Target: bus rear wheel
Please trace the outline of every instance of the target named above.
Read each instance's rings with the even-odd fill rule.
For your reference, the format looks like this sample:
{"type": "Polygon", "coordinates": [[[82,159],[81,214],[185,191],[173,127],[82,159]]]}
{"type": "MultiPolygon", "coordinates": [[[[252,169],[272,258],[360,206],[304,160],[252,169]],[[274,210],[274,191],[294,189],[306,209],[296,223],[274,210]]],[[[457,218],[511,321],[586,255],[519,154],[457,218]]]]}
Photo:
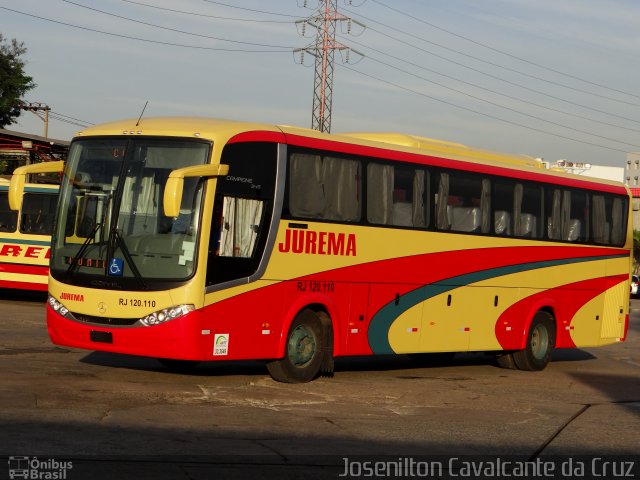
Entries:
{"type": "Polygon", "coordinates": [[[535,314],[528,332],[525,349],[518,351],[512,353],[514,363],[517,368],[521,370],[536,371],[543,370],[549,363],[555,344],[556,337],[555,324],[552,316],[548,312],[540,311],[535,314]]]}
{"type": "Polygon", "coordinates": [[[286,383],[302,383],[311,381],[319,375],[323,357],[323,330],[321,321],[317,314],[308,308],[300,312],[293,321],[288,332],[284,358],[272,361],[267,363],[267,369],[274,380],[286,383]]]}

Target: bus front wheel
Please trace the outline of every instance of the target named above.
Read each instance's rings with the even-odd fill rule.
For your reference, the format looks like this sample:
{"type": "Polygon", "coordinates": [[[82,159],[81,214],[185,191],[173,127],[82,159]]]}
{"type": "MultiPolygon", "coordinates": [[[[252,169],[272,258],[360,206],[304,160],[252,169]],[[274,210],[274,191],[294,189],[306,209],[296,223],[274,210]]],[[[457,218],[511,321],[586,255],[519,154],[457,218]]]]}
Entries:
{"type": "Polygon", "coordinates": [[[288,333],[284,358],[272,361],[267,363],[267,369],[274,380],[286,383],[304,383],[312,380],[319,375],[323,357],[323,330],[321,321],[317,314],[308,308],[298,314],[293,321],[288,333]]]}
{"type": "Polygon", "coordinates": [[[555,324],[552,316],[548,312],[540,311],[535,314],[530,326],[524,350],[513,352],[513,360],[517,368],[521,370],[538,371],[544,369],[550,361],[556,338],[555,324]]]}

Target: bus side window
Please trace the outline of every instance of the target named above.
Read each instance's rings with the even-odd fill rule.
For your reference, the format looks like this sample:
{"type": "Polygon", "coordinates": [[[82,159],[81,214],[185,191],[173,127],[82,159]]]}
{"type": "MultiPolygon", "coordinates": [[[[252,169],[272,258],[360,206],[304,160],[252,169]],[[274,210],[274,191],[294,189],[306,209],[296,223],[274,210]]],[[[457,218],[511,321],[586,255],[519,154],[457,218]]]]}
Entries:
{"type": "Polygon", "coordinates": [[[16,211],[12,211],[9,207],[8,200],[8,196],[6,191],[0,193],[0,232],[12,232],[16,231],[18,214],[16,211]]]}
{"type": "Polygon", "coordinates": [[[263,205],[264,201],[258,200],[229,197],[224,197],[222,207],[222,217],[219,226],[220,232],[219,237],[219,246],[217,249],[218,255],[224,257],[239,257],[248,258],[252,257],[257,238],[260,231],[261,225],[263,205]]]}
{"type": "Polygon", "coordinates": [[[427,226],[427,210],[425,206],[425,190],[426,174],[423,169],[418,169],[408,166],[398,166],[374,163],[370,163],[367,168],[367,219],[370,223],[388,225],[423,228],[427,226]]]}
{"type": "Polygon", "coordinates": [[[611,223],[606,210],[606,200],[604,195],[598,194],[594,194],[592,197],[592,214],[593,236],[593,242],[600,244],[609,244],[610,238],[611,223]]]}
{"type": "Polygon", "coordinates": [[[450,223],[450,227],[452,231],[487,234],[491,232],[491,180],[472,174],[454,173],[449,175],[449,191],[447,197],[447,219],[450,223]]]}
{"type": "Polygon", "coordinates": [[[361,216],[361,191],[360,178],[361,162],[352,159],[328,156],[295,153],[290,156],[289,167],[289,211],[294,217],[303,218],[315,218],[349,222],[359,221],[361,216]]]}
{"type": "Polygon", "coordinates": [[[57,195],[53,194],[25,193],[23,202],[20,224],[20,232],[25,233],[47,235],[51,235],[55,211],[57,195]]]}
{"type": "Polygon", "coordinates": [[[582,192],[565,189],[559,189],[555,188],[547,192],[548,203],[547,220],[547,234],[549,239],[574,242],[578,241],[583,242],[587,240],[588,222],[588,210],[589,206],[586,194],[582,192]]]}
{"type": "Polygon", "coordinates": [[[496,181],[494,187],[494,234],[508,236],[513,235],[513,229],[512,224],[513,220],[512,209],[513,205],[514,187],[513,183],[508,183],[505,181],[496,181]]]}
{"type": "Polygon", "coordinates": [[[513,208],[512,214],[514,225],[514,235],[519,237],[532,238],[541,238],[541,229],[542,194],[542,190],[540,186],[529,185],[520,183],[514,185],[513,208]]]}
{"type": "Polygon", "coordinates": [[[440,173],[438,178],[437,191],[435,198],[436,212],[436,225],[438,230],[449,230],[451,225],[451,208],[449,204],[449,173],[440,173]]]}
{"type": "Polygon", "coordinates": [[[593,241],[598,244],[622,246],[625,240],[625,228],[626,224],[625,219],[627,214],[628,202],[621,197],[615,197],[611,195],[599,194],[594,194],[592,197],[592,205],[591,212],[593,241]]]}

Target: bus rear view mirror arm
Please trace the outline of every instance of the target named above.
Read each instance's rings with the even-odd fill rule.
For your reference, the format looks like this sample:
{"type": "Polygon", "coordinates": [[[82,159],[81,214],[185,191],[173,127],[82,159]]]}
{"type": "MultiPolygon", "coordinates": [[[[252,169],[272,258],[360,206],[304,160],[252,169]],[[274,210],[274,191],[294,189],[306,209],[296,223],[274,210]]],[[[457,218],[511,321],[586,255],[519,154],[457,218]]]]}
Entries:
{"type": "Polygon", "coordinates": [[[214,177],[226,175],[229,169],[228,165],[221,164],[215,165],[207,164],[187,167],[175,170],[170,173],[166,184],[163,201],[164,212],[167,217],[177,217],[179,213],[184,184],[184,178],[191,177],[214,177]]]}
{"type": "Polygon", "coordinates": [[[16,169],[13,173],[10,183],[8,195],[9,207],[13,210],[17,211],[21,208],[25,184],[27,175],[41,173],[58,173],[63,171],[64,167],[64,161],[56,161],[52,162],[45,162],[22,166],[16,169]]]}

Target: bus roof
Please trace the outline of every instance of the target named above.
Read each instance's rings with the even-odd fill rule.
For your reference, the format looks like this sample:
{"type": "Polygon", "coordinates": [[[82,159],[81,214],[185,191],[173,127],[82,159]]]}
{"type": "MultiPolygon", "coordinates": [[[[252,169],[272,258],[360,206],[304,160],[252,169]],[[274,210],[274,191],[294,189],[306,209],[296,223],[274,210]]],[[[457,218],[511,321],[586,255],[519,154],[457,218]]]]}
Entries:
{"type": "Polygon", "coordinates": [[[169,136],[198,138],[210,140],[221,145],[237,135],[249,132],[270,132],[284,135],[305,137],[328,142],[344,143],[387,150],[393,150],[422,155],[470,162],[492,166],[527,170],[554,177],[577,179],[589,183],[622,186],[621,182],[582,176],[546,169],[543,162],[533,157],[521,154],[511,154],[473,148],[466,145],[423,137],[392,132],[358,132],[335,134],[328,134],[302,127],[237,121],[202,117],[150,117],[140,119],[128,119],[89,127],[76,135],[76,139],[91,136],[122,135],[169,136]]]}
{"type": "Polygon", "coordinates": [[[187,137],[208,139],[213,141],[233,136],[239,133],[250,131],[263,131],[280,132],[279,128],[273,125],[235,121],[202,117],[152,117],[154,118],[129,119],[92,126],[77,133],[76,137],[104,135],[147,135],[187,137]]]}
{"type": "Polygon", "coordinates": [[[544,164],[539,160],[529,156],[523,155],[513,155],[485,150],[475,149],[462,144],[418,136],[392,132],[356,132],[341,134],[349,137],[385,143],[433,152],[440,152],[441,155],[463,155],[483,159],[518,165],[528,165],[537,168],[544,168],[544,164]]]}

